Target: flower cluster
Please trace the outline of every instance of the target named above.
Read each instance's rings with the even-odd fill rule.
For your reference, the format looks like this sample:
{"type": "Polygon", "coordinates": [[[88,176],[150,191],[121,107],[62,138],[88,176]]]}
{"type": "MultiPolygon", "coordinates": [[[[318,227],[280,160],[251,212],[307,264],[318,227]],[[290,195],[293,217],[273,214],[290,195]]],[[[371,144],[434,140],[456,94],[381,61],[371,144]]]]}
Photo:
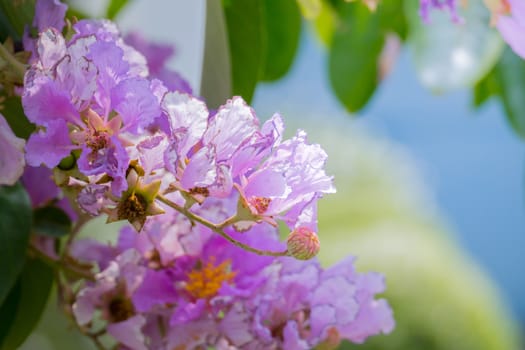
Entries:
{"type": "Polygon", "coordinates": [[[31,55],[21,91],[22,104],[27,118],[37,127],[26,142],[16,137],[0,115],[0,159],[3,183],[14,184],[28,165],[22,180],[30,193],[35,209],[52,203],[66,211],[77,229],[89,218],[105,215],[109,221],[126,220],[131,224],[123,228],[116,245],[69,238],[58,258],[53,237],[34,244],[33,251],[70,263],[75,274],[65,275],[62,294],[80,329],[88,335],[101,332],[93,329],[94,318],[104,321],[103,333],[111,334],[123,349],[181,349],[213,347],[220,349],[306,349],[319,346],[328,349],[337,346],[343,338],[358,343],[371,335],[391,332],[394,322],[387,302],[374,299],[385,287],[381,275],[355,273],[352,258],[326,270],[314,259],[320,247],[317,231],[317,201],[325,194],[335,192],[332,178],[325,173],[326,154],[318,144],[309,144],[305,131],[298,131],[291,139],[283,140],[284,122],[278,113],[261,125],[253,109],[240,97],[234,97],[216,110],[210,111],[203,100],[193,95],[189,84],[176,73],[165,68],[166,59],[174,52],[168,47],[148,43],[135,34],[123,39],[114,23],[106,20],[80,20],[72,24],[64,20],[67,7],[56,0],[37,0],[34,30],[27,27],[23,43],[31,55]],[[279,221],[291,231],[286,242],[279,241],[279,221]]]}
{"type": "MultiPolygon", "coordinates": [[[[391,332],[393,325],[392,313],[385,300],[375,300],[374,295],[384,290],[383,278],[376,273],[361,274],[355,273],[351,257],[328,269],[322,269],[316,260],[301,261],[288,257],[275,258],[255,255],[238,248],[206,228],[194,226],[182,215],[158,216],[147,222],[141,236],[128,227],[121,230],[117,246],[109,247],[90,240],[77,242],[73,249],[75,256],[83,261],[96,261],[101,271],[94,283],[89,283],[80,292],[73,306],[74,313],[80,325],[88,324],[96,311],[108,325],[106,330],[122,344],[133,349],[186,349],[214,347],[218,349],[310,349],[318,346],[327,349],[335,348],[344,338],[359,344],[372,334],[391,332]]],[[[275,230],[270,224],[254,226],[240,238],[245,243],[263,249],[282,249],[275,230]]],[[[216,207],[217,221],[226,215],[216,207]]]]}
{"type": "Polygon", "coordinates": [[[171,92],[159,79],[150,78],[145,58],[121,39],[115,26],[107,21],[82,20],[74,24],[72,39],[66,40],[56,28],[48,28],[41,33],[35,45],[33,63],[26,75],[22,100],[28,119],[37,125],[38,131],[29,138],[26,147],[26,160],[32,166],[58,167],[67,171],[64,181],[78,189],[78,204],[90,214],[108,213],[110,220],[127,219],[140,231],[148,216],[165,212],[155,201],[158,194],[174,193],[171,199],[190,208],[193,203],[203,203],[208,197],[225,198],[238,193],[241,210],[237,213],[235,225],[241,230],[249,228],[254,222],[283,220],[293,229],[301,225],[315,231],[315,215],[310,214],[321,194],[334,192],[331,179],[323,170],[326,155],[318,145],[307,144],[305,132],[299,132],[292,140],[282,141],[283,121],[277,114],[261,126],[253,110],[239,97],[235,97],[213,113],[209,112],[204,102],[189,94],[187,84],[180,83],[180,78],[155,67],[158,75],[173,78],[168,85],[182,88],[171,92]]]}

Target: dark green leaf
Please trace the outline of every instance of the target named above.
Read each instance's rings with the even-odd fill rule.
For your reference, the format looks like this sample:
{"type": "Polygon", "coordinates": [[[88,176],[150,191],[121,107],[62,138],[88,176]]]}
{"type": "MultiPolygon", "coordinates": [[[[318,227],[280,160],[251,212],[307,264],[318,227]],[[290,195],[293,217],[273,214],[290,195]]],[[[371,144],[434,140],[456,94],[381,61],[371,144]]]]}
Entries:
{"type": "Polygon", "coordinates": [[[10,23],[3,11],[0,11],[0,42],[4,43],[7,38],[7,37],[11,37],[15,38],[18,37],[15,30],[10,23]]]}
{"type": "Polygon", "coordinates": [[[47,265],[40,260],[32,259],[28,259],[13,291],[19,297],[18,302],[11,305],[6,305],[10,300],[11,294],[2,307],[2,315],[4,307],[10,310],[12,313],[7,332],[4,337],[0,337],[0,346],[1,350],[17,349],[23,342],[37,324],[48,300],[52,285],[53,279],[53,270],[47,265]]]}
{"type": "Polygon", "coordinates": [[[500,85],[496,69],[493,69],[482,79],[473,87],[473,103],[475,107],[479,107],[483,105],[488,99],[494,96],[498,96],[500,93],[500,85]]]}
{"type": "Polygon", "coordinates": [[[20,97],[16,96],[9,96],[11,97],[4,96],[4,101],[2,102],[3,108],[1,112],[16,136],[21,138],[28,139],[31,133],[35,130],[35,126],[31,123],[28,120],[24,113],[22,106],[20,97]]]}
{"type": "Polygon", "coordinates": [[[71,221],[68,215],[61,209],[57,207],[51,206],[40,208],[34,211],[33,217],[34,225],[34,229],[37,234],[45,235],[55,237],[60,237],[69,233],[70,233],[72,225],[71,221]]]}
{"type": "Polygon", "coordinates": [[[2,304],[10,290],[15,283],[24,263],[32,222],[32,211],[29,197],[24,189],[19,183],[13,186],[0,186],[0,304],[2,304]]]}
{"type": "Polygon", "coordinates": [[[106,17],[111,20],[113,20],[128,2],[128,0],[110,0],[106,12],[106,17]]]}
{"type": "Polygon", "coordinates": [[[521,137],[525,138],[525,61],[519,57],[508,47],[502,57],[497,67],[498,76],[501,89],[500,94],[508,119],[514,129],[521,137]]]}
{"type": "Polygon", "coordinates": [[[26,24],[31,24],[33,19],[34,11],[35,4],[36,0],[21,0],[17,1],[9,0],[0,0],[0,12],[5,19],[7,19],[11,33],[10,34],[15,40],[19,40],[22,36],[26,24]]]}
{"type": "Polygon", "coordinates": [[[4,340],[7,336],[16,316],[16,313],[19,306],[21,295],[21,285],[20,280],[17,280],[14,286],[12,287],[4,301],[0,306],[0,349],[2,349],[2,345],[4,340]]]}
{"type": "Polygon", "coordinates": [[[293,62],[298,46],[301,29],[301,15],[296,0],[264,0],[265,19],[265,23],[264,27],[266,31],[267,43],[264,64],[264,71],[262,79],[268,81],[277,80],[286,74],[293,62]]]}
{"type": "Polygon", "coordinates": [[[334,34],[329,61],[330,80],[336,95],[350,112],[355,112],[364,107],[372,95],[379,82],[378,62],[385,40],[385,35],[380,23],[380,17],[372,13],[363,4],[353,3],[345,6],[341,11],[341,21],[334,34]]]}
{"type": "Polygon", "coordinates": [[[208,0],[206,7],[206,24],[204,54],[201,81],[201,93],[210,108],[217,108],[232,96],[230,56],[224,14],[221,4],[215,0],[208,0]]]}
{"type": "Polygon", "coordinates": [[[256,85],[262,76],[264,67],[264,61],[266,46],[266,40],[264,27],[264,10],[262,0],[232,0],[224,7],[228,35],[232,72],[233,94],[242,96],[248,102],[252,100],[256,85]]]}

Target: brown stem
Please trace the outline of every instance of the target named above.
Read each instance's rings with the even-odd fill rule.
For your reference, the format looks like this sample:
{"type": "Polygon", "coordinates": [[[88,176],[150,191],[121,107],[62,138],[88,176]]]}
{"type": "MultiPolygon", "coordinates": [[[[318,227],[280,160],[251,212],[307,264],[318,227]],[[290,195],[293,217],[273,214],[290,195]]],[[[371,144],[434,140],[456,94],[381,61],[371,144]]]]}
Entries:
{"type": "Polygon", "coordinates": [[[157,199],[161,202],[165,204],[184,215],[189,219],[195,222],[197,222],[209,228],[213,231],[217,233],[234,245],[243,249],[250,252],[260,255],[271,256],[288,256],[288,250],[282,251],[275,251],[261,250],[254,248],[239,241],[235,239],[222,230],[227,226],[235,221],[232,217],[219,224],[215,224],[195,214],[188,209],[175,203],[168,199],[160,195],[157,195],[157,199]]]}

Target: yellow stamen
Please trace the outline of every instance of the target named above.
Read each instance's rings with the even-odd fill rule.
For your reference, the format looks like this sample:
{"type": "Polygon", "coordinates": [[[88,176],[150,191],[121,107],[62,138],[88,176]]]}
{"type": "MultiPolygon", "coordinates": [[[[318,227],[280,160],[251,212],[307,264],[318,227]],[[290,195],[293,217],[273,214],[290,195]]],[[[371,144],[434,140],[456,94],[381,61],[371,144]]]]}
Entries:
{"type": "Polygon", "coordinates": [[[189,273],[186,289],[192,296],[198,299],[209,298],[215,296],[221,287],[223,282],[232,283],[236,273],[230,270],[231,265],[231,261],[227,260],[216,266],[213,256],[207,264],[189,273]]]}

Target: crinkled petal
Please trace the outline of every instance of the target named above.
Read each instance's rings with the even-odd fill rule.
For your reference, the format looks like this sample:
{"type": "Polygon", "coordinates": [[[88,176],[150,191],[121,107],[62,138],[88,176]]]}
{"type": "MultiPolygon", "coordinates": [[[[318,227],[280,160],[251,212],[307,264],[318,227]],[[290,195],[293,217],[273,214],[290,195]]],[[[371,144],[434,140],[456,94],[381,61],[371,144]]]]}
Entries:
{"type": "Polygon", "coordinates": [[[113,336],[118,342],[134,350],[148,350],[145,344],[145,337],[142,331],[142,327],[147,323],[143,315],[136,315],[124,321],[116,323],[112,323],[107,326],[107,330],[109,334],[113,336]]]}
{"type": "Polygon", "coordinates": [[[176,92],[171,92],[164,95],[162,102],[162,107],[168,117],[171,130],[171,134],[177,141],[178,147],[177,151],[180,156],[186,156],[191,148],[201,139],[206,129],[208,117],[208,111],[205,104],[201,101],[189,95],[176,92]]]}
{"type": "Polygon", "coordinates": [[[48,126],[52,121],[58,121],[69,122],[80,126],[81,122],[78,112],[72,102],[68,91],[63,90],[59,84],[48,77],[29,74],[30,70],[25,77],[25,85],[28,86],[24,91],[22,98],[22,104],[26,115],[30,121],[38,125],[48,126]]]}
{"type": "Polygon", "coordinates": [[[37,0],[35,7],[35,14],[33,20],[33,26],[37,28],[40,32],[44,30],[51,27],[61,32],[65,24],[65,16],[68,6],[58,0],[37,0]]]}
{"type": "Polygon", "coordinates": [[[24,151],[25,141],[22,139],[15,136],[7,122],[4,118],[2,114],[0,114],[0,185],[13,185],[19,179],[23,172],[25,164],[24,151]]]}
{"type": "Polygon", "coordinates": [[[26,160],[29,165],[34,166],[39,166],[43,164],[50,168],[54,167],[75,148],[71,143],[69,136],[69,129],[64,121],[57,120],[48,122],[47,130],[45,131],[41,130],[31,135],[26,145],[26,160]]]}
{"type": "Polygon", "coordinates": [[[214,144],[217,148],[217,162],[229,161],[235,151],[257,131],[258,127],[258,121],[252,108],[247,105],[241,97],[235,97],[231,100],[228,100],[226,104],[220,107],[216,114],[211,118],[207,129],[203,137],[204,144],[214,144]]]}
{"type": "Polygon", "coordinates": [[[119,83],[111,92],[112,109],[119,113],[123,121],[124,125],[123,129],[133,133],[140,133],[146,127],[152,123],[161,113],[160,107],[157,99],[151,90],[149,83],[146,79],[135,78],[133,79],[127,79],[119,83]]]}
{"type": "Polygon", "coordinates": [[[295,321],[288,321],[283,331],[283,349],[296,350],[306,350],[311,348],[306,341],[301,338],[298,331],[297,324],[295,321]]]}
{"type": "Polygon", "coordinates": [[[163,271],[148,270],[141,285],[137,288],[132,296],[132,300],[136,310],[139,312],[147,312],[157,305],[162,306],[166,304],[175,302],[177,296],[175,291],[173,282],[169,276],[163,271]]]}
{"type": "Polygon", "coordinates": [[[217,172],[215,160],[215,153],[213,148],[207,147],[203,147],[195,154],[191,158],[183,173],[181,180],[180,179],[183,188],[188,190],[195,187],[206,187],[214,183],[217,176],[217,172]]]}

